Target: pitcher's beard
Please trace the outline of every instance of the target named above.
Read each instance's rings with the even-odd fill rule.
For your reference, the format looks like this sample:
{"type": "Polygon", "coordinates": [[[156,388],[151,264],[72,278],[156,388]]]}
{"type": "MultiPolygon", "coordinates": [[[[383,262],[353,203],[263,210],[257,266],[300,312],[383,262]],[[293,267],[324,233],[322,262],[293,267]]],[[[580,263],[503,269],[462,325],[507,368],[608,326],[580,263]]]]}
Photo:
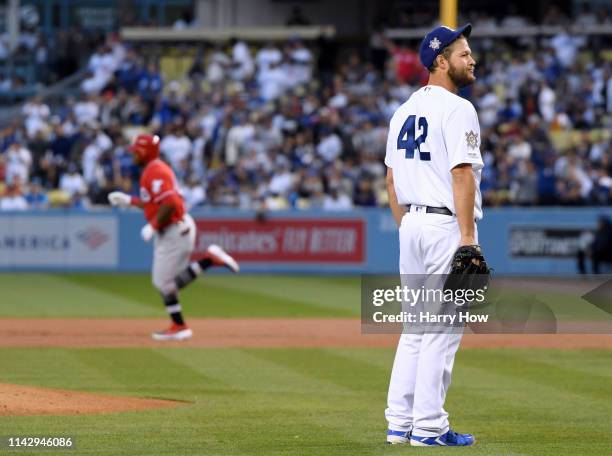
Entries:
{"type": "Polygon", "coordinates": [[[475,76],[469,72],[467,68],[461,71],[451,65],[449,68],[448,75],[451,80],[456,87],[461,88],[467,86],[471,84],[476,80],[475,76]]]}

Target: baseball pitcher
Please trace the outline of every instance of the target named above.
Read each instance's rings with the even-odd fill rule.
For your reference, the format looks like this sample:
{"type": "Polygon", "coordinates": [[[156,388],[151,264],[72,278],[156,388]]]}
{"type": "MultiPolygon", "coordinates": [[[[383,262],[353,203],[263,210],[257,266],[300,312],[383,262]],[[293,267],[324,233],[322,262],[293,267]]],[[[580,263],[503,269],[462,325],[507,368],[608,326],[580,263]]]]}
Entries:
{"type": "MultiPolygon", "coordinates": [[[[413,93],[410,98],[397,109],[390,122],[385,161],[387,168],[387,186],[392,213],[399,228],[400,255],[399,266],[400,274],[449,274],[456,251],[461,251],[461,259],[471,264],[483,257],[477,243],[476,220],[482,219],[481,198],[479,186],[483,163],[480,152],[480,130],[476,111],[471,103],[457,95],[458,89],[475,81],[474,71],[475,63],[467,40],[473,28],[468,24],[456,30],[439,26],[426,35],[420,47],[420,60],[429,71],[428,85],[413,93]]],[[[475,439],[471,434],[460,434],[451,430],[444,404],[450,381],[454,358],[461,339],[461,332],[451,331],[445,333],[401,334],[390,380],[386,413],[388,424],[387,443],[410,443],[414,446],[473,446],[475,439]]]]}
{"type": "Polygon", "coordinates": [[[120,207],[135,206],[143,209],[147,224],[141,229],[141,236],[146,243],[154,238],[154,250],[152,272],[152,283],[161,294],[166,310],[172,321],[171,326],[166,330],[153,333],[152,337],[156,340],[182,340],[192,337],[192,331],[186,324],[182,315],[182,309],[178,299],[178,291],[190,283],[203,271],[213,266],[224,266],[236,273],[240,270],[237,262],[220,247],[216,245],[209,246],[206,254],[201,260],[188,264],[195,245],[196,227],[191,216],[186,212],[184,202],[178,190],[175,176],[171,168],[159,158],[159,137],[145,134],[140,134],[130,148],[137,165],[143,167],[140,182],[140,197],[134,197],[122,192],[111,192],[108,198],[111,205],[120,207]]]}

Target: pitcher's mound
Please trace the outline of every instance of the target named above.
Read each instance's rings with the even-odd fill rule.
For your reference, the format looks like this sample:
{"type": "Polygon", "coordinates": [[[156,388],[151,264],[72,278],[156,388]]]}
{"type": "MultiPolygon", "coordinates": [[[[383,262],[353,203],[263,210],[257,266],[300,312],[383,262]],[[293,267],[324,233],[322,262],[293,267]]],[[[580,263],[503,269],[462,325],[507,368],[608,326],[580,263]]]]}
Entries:
{"type": "Polygon", "coordinates": [[[156,399],[148,399],[132,397],[124,397],[82,392],[8,384],[0,384],[0,416],[33,415],[75,415],[106,414],[160,408],[177,407],[185,404],[184,402],[156,399]]]}

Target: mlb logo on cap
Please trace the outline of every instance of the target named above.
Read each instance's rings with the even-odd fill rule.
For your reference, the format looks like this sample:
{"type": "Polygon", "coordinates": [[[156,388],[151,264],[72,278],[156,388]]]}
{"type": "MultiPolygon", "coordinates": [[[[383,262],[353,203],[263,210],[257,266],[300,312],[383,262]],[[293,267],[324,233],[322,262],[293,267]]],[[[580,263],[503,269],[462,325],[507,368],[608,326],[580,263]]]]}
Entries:
{"type": "Polygon", "coordinates": [[[441,53],[443,49],[456,40],[459,36],[464,35],[465,37],[469,37],[473,26],[469,23],[455,30],[454,30],[444,26],[440,26],[434,29],[425,36],[420,47],[420,62],[427,68],[431,67],[437,55],[441,53]]]}

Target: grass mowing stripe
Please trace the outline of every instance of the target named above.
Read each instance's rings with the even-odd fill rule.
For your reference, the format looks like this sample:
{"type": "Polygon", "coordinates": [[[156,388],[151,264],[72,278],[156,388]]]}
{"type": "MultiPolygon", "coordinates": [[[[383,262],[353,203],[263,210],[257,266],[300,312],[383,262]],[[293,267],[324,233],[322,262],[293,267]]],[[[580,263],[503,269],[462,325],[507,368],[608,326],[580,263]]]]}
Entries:
{"type": "Polygon", "coordinates": [[[77,448],[73,454],[125,454],[136,455],[216,454],[215,449],[224,447],[222,428],[226,423],[212,422],[213,426],[203,426],[205,414],[203,409],[194,409],[188,414],[189,407],[170,410],[127,413],[116,415],[83,416],[75,417],[66,416],[59,420],[55,417],[11,417],[10,422],[4,422],[0,416],[0,424],[5,424],[4,429],[9,429],[14,434],[39,435],[71,435],[75,437],[77,448]]]}
{"type": "MultiPolygon", "coordinates": [[[[522,360],[530,363],[528,351],[522,350],[511,351],[517,356],[513,360],[507,352],[499,350],[496,356],[486,352],[470,351],[462,355],[455,365],[454,377],[446,407],[453,418],[453,425],[459,430],[478,431],[482,440],[488,443],[500,443],[530,454],[566,454],[563,450],[571,449],[571,454],[588,454],[586,448],[580,449],[582,442],[576,442],[576,435],[586,435],[596,445],[605,442],[610,449],[612,442],[607,428],[601,424],[608,422],[611,410],[609,403],[586,398],[576,389],[570,391],[547,387],[548,383],[554,383],[563,378],[571,384],[574,379],[581,376],[574,372],[565,371],[549,372],[547,365],[532,365],[526,370],[521,369],[522,360]],[[533,381],[533,374],[537,374],[537,381],[533,381]],[[523,377],[524,372],[530,373],[527,378],[523,377]],[[497,425],[497,420],[504,425],[497,425]]],[[[550,356],[570,359],[579,356],[577,352],[551,352],[550,356]]],[[[586,377],[587,387],[597,388],[600,382],[586,377]]]]}
{"type": "MultiPolygon", "coordinates": [[[[504,384],[500,384],[487,391],[482,388],[462,389],[456,385],[452,386],[445,408],[451,415],[454,428],[461,432],[473,432],[479,436],[481,441],[504,444],[513,446],[524,442],[531,446],[542,447],[542,453],[537,452],[532,454],[555,454],[549,446],[561,443],[564,448],[573,450],[577,435],[585,435],[594,443],[606,442],[612,449],[612,441],[606,428],[601,425],[609,420],[609,413],[589,413],[589,405],[576,401],[561,405],[558,398],[550,397],[538,390],[524,396],[511,389],[504,384]],[[584,413],[573,414],[573,410],[584,408],[584,413]],[[539,395],[541,399],[533,400],[534,395],[539,395]],[[479,407],[474,407],[475,403],[485,404],[479,407]]],[[[516,389],[525,387],[521,384],[517,384],[516,389]]]]}
{"type": "Polygon", "coordinates": [[[255,349],[251,351],[253,355],[266,360],[286,367],[307,377],[318,380],[323,380],[354,391],[370,391],[371,383],[374,379],[379,379],[384,370],[376,367],[371,364],[348,358],[329,349],[315,349],[301,350],[300,356],[295,356],[297,349],[287,349],[265,350],[255,349]]]}
{"type": "Polygon", "coordinates": [[[197,282],[199,286],[213,285],[234,291],[239,290],[248,293],[271,297],[292,302],[296,301],[312,305],[346,312],[350,315],[358,315],[360,310],[360,295],[361,291],[359,277],[349,277],[283,276],[275,276],[243,275],[234,277],[210,275],[197,282]]]}
{"type": "Polygon", "coordinates": [[[523,419],[522,415],[526,409],[532,409],[529,413],[530,417],[538,416],[543,419],[550,416],[559,413],[564,416],[572,416],[575,420],[584,418],[588,421],[596,415],[602,417],[609,416],[611,411],[609,402],[605,403],[594,399],[585,399],[582,393],[574,391],[559,391],[555,389],[547,389],[545,384],[515,377],[509,377],[502,374],[487,374],[484,369],[463,367],[463,377],[471,378],[478,374],[480,382],[474,382],[472,386],[467,387],[461,384],[453,384],[454,387],[462,388],[463,394],[471,394],[479,396],[479,400],[494,401],[498,407],[504,406],[510,409],[515,409],[515,414],[509,412],[509,416],[515,416],[519,421],[523,419]]]}
{"type": "Polygon", "coordinates": [[[596,401],[585,401],[579,396],[572,394],[563,395],[555,391],[548,390],[545,386],[500,375],[488,375],[484,369],[463,368],[457,370],[454,383],[451,388],[446,407],[453,417],[454,425],[460,429],[477,429],[481,427],[482,437],[488,442],[510,443],[523,441],[528,442],[540,442],[544,445],[564,440],[570,449],[575,435],[585,434],[595,441],[607,441],[612,445],[608,430],[600,425],[609,421],[610,411],[609,405],[596,407],[596,401]],[[492,419],[503,419],[504,426],[481,426],[492,419]],[[475,408],[474,404],[486,404],[475,408]]]}
{"type": "MultiPolygon", "coordinates": [[[[219,275],[200,278],[191,286],[182,291],[180,296],[186,315],[196,317],[302,317],[328,317],[359,316],[359,303],[345,293],[331,292],[329,287],[322,289],[323,299],[303,298],[309,294],[300,294],[299,290],[308,289],[307,285],[315,289],[321,288],[328,280],[312,278],[302,278],[303,286],[296,291],[292,291],[293,282],[288,284],[283,277],[276,276],[265,279],[258,276],[238,276],[219,275]]],[[[62,276],[65,280],[97,290],[109,296],[109,300],[129,299],[142,305],[148,316],[159,316],[163,314],[163,306],[159,297],[151,285],[149,276],[144,274],[70,274],[62,276]]],[[[90,315],[97,316],[98,311],[95,307],[89,307],[90,315]]],[[[71,300],[69,295],[64,299],[71,300]]],[[[121,315],[119,308],[117,315],[121,315]]]]}
{"type": "MultiPolygon", "coordinates": [[[[612,400],[612,388],[609,383],[609,377],[603,376],[593,373],[588,376],[578,374],[575,370],[564,368],[554,364],[558,352],[554,351],[541,352],[537,351],[533,352],[526,350],[509,352],[499,351],[489,354],[482,352],[480,358],[485,366],[496,365],[495,374],[536,385],[540,388],[547,388],[561,396],[572,394],[597,404],[612,400]],[[548,354],[550,361],[544,363],[542,359],[544,352],[548,354]],[[540,356],[540,360],[533,358],[540,356]]],[[[584,363],[588,353],[581,357],[575,356],[576,363],[584,363]]]]}
{"type": "Polygon", "coordinates": [[[0,353],[0,377],[3,382],[35,386],[43,386],[64,389],[76,389],[86,391],[106,391],[120,389],[124,386],[114,380],[95,366],[90,366],[82,361],[78,350],[72,349],[23,348],[13,349],[1,348],[0,353]]]}
{"type": "Polygon", "coordinates": [[[224,287],[207,284],[200,281],[188,288],[181,295],[181,300],[187,304],[186,311],[195,316],[216,317],[231,317],[235,316],[244,317],[326,317],[355,316],[354,312],[349,312],[295,299],[291,300],[253,291],[234,290],[224,287]]]}
{"type": "Polygon", "coordinates": [[[194,400],[194,394],[198,395],[209,391],[226,389],[225,385],[183,364],[175,362],[159,353],[154,349],[103,349],[89,350],[81,349],[76,352],[84,364],[100,371],[112,378],[129,394],[151,397],[159,397],[160,392],[164,393],[164,398],[185,400],[189,401],[194,400]]]}
{"type": "MultiPolygon", "coordinates": [[[[203,371],[209,376],[224,380],[235,388],[248,393],[249,405],[269,409],[272,414],[279,415],[288,414],[287,419],[278,431],[277,439],[288,438],[291,445],[299,444],[302,451],[305,443],[291,441],[291,434],[296,432],[295,439],[299,440],[307,428],[316,429],[318,434],[323,427],[325,434],[338,444],[349,446],[355,450],[359,449],[364,450],[359,443],[355,441],[354,420],[363,413],[382,413],[362,399],[359,390],[347,389],[345,384],[341,387],[331,382],[296,373],[294,367],[287,368],[273,356],[274,362],[270,362],[265,354],[278,354],[283,349],[269,349],[267,350],[233,350],[230,358],[224,353],[218,353],[219,359],[213,359],[207,354],[208,363],[204,363],[193,353],[175,350],[163,350],[165,354],[203,371]],[[342,406],[337,404],[342,397],[342,406]],[[296,408],[296,402],[301,404],[296,408]]],[[[331,361],[335,363],[336,358],[329,357],[322,359],[318,356],[323,367],[331,361]]],[[[266,453],[279,449],[274,443],[266,449],[266,453]]],[[[374,439],[383,442],[379,432],[374,439]]],[[[308,442],[305,448],[309,448],[314,442],[308,442]]],[[[296,357],[303,358],[303,352],[296,357]]]]}
{"type": "Polygon", "coordinates": [[[607,384],[612,375],[612,350],[583,350],[577,355],[578,359],[574,357],[571,358],[551,356],[549,352],[544,350],[536,350],[529,353],[529,358],[538,362],[549,365],[555,368],[560,368],[590,376],[596,376],[602,379],[602,384],[607,384]]]}
{"type": "MultiPolygon", "coordinates": [[[[137,300],[133,300],[126,296],[116,294],[107,288],[92,288],[84,282],[71,280],[71,276],[67,275],[33,274],[0,274],[0,286],[3,291],[2,305],[0,305],[0,317],[14,316],[29,317],[41,317],[64,316],[78,317],[91,316],[106,317],[129,316],[138,317],[151,316],[150,310],[137,300]]],[[[112,278],[108,283],[115,283],[112,278]]]]}
{"type": "Polygon", "coordinates": [[[252,350],[232,349],[229,357],[227,351],[204,351],[196,349],[178,350],[174,349],[157,349],[158,353],[176,363],[182,364],[237,391],[244,391],[252,393],[276,393],[312,394],[322,391],[331,394],[344,394],[345,390],[330,382],[318,381],[296,372],[292,369],[263,359],[255,354],[252,350]]]}
{"type": "MultiPolygon", "coordinates": [[[[395,347],[391,347],[387,348],[361,348],[358,350],[351,348],[338,348],[329,349],[327,350],[345,358],[359,362],[368,364],[388,372],[390,374],[395,355],[395,347]]],[[[363,336],[368,338],[368,335],[363,336]]]]}
{"type": "MultiPolygon", "coordinates": [[[[323,381],[315,381],[276,363],[269,362],[259,356],[253,356],[253,350],[207,351],[203,360],[196,350],[185,350],[167,349],[160,352],[176,361],[188,364],[191,368],[205,372],[207,376],[215,378],[244,393],[240,401],[245,410],[238,409],[237,416],[225,416],[233,421],[240,419],[250,421],[256,427],[263,412],[282,422],[274,432],[274,440],[265,440],[266,454],[281,454],[299,444],[300,451],[306,451],[314,446],[324,448],[329,452],[332,444],[349,446],[355,450],[360,450],[361,446],[358,442],[351,442],[353,426],[338,425],[338,421],[342,419],[342,411],[335,405],[341,397],[346,404],[360,403],[354,392],[323,381]],[[320,439],[304,441],[305,436],[312,433],[319,435],[323,429],[328,443],[323,444],[320,439]]],[[[241,452],[247,452],[253,448],[253,439],[239,439],[231,444],[241,452]]],[[[277,348],[264,351],[276,352],[277,348]]]]}

